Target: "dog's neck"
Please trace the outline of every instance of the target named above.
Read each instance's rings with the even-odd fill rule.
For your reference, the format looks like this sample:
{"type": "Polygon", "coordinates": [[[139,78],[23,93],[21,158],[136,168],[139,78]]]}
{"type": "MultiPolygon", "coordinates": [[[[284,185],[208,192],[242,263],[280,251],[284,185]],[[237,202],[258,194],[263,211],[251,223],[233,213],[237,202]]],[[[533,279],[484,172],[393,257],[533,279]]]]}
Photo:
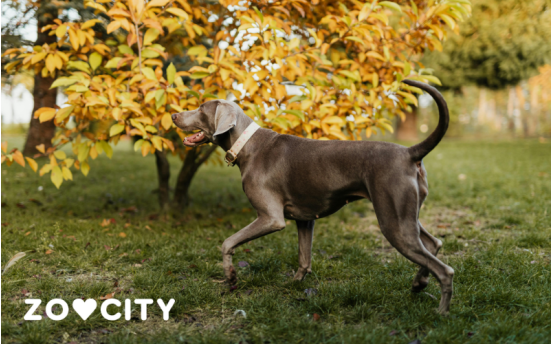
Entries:
{"type": "Polygon", "coordinates": [[[230,130],[219,138],[219,146],[226,151],[230,150],[231,148],[239,138],[242,134],[245,129],[254,121],[246,115],[242,114],[239,114],[236,119],[236,125],[230,130]]]}

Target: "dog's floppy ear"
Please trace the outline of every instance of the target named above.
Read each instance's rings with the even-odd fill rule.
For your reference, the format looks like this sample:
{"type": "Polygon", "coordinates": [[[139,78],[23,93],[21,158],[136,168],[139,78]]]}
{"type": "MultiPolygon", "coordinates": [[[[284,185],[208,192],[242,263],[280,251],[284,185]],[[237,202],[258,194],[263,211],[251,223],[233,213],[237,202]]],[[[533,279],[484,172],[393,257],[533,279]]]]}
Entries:
{"type": "Polygon", "coordinates": [[[216,109],[215,118],[215,132],[213,136],[215,140],[218,135],[225,133],[234,127],[235,127],[236,123],[237,115],[235,107],[231,103],[225,102],[219,102],[216,109]]]}

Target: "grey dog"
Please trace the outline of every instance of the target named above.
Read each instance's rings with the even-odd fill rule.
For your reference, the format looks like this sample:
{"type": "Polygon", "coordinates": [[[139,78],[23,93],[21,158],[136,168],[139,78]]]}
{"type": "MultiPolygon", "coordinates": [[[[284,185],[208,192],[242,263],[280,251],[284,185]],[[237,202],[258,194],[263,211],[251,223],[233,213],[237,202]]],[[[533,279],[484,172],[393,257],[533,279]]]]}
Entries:
{"type": "MultiPolygon", "coordinates": [[[[449,121],[447,105],[441,94],[434,88],[426,84],[411,80],[403,80],[406,84],[420,88],[430,94],[437,103],[439,111],[439,122],[434,132],[425,141],[408,148],[393,143],[366,141],[321,141],[280,134],[268,129],[259,129],[245,145],[235,161],[241,172],[243,189],[258,215],[254,221],[225,240],[222,246],[223,268],[228,282],[233,285],[237,282],[236,271],[232,264],[232,256],[236,247],[252,240],[286,228],[285,219],[295,220],[298,228],[299,252],[299,267],[294,279],[301,280],[311,271],[311,254],[315,220],[333,214],[347,203],[361,199],[368,199],[372,202],[382,234],[400,253],[421,267],[414,280],[412,290],[418,293],[428,285],[429,273],[433,274],[441,284],[441,298],[438,311],[442,314],[448,314],[452,292],[453,269],[435,257],[443,243],[426,231],[419,221],[419,210],[428,193],[426,172],[422,159],[437,146],[445,134],[449,121]]],[[[184,145],[197,146],[210,141],[228,151],[252,121],[236,103],[223,100],[212,100],[203,104],[196,110],[177,113],[172,116],[175,125],[185,131],[201,131],[185,139],[184,145]]]]}

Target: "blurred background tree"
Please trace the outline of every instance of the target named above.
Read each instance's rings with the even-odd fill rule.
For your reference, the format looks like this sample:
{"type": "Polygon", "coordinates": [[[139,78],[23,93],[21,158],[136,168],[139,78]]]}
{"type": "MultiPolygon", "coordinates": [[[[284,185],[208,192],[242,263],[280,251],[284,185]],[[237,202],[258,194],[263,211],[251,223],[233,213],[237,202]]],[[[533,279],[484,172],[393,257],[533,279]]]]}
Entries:
{"type": "MultiPolygon", "coordinates": [[[[489,125],[492,130],[508,130],[512,135],[521,130],[524,136],[532,136],[546,132],[545,119],[545,111],[548,105],[542,85],[532,87],[528,79],[539,74],[548,75],[540,68],[551,61],[551,0],[473,0],[472,17],[460,26],[459,34],[451,34],[449,39],[444,43],[442,51],[427,52],[421,61],[428,67],[434,70],[434,74],[440,78],[444,89],[450,90],[445,94],[451,105],[451,134],[459,135],[468,123],[467,98],[478,96],[478,104],[473,104],[477,117],[473,120],[482,126],[489,125]]],[[[409,135],[398,133],[398,139],[414,139],[418,129],[415,113],[406,122],[409,135]]]]}

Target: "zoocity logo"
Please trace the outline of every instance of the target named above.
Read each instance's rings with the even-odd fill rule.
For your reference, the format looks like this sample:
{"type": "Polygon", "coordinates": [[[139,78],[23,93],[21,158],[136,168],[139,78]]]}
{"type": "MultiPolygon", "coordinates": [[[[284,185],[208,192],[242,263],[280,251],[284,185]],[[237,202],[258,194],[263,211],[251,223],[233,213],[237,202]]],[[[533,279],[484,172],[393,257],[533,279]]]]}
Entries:
{"type": "MultiPolygon", "coordinates": [[[[59,321],[65,319],[69,312],[69,306],[63,299],[54,299],[47,302],[45,311],[47,316],[54,321],[59,321]],[[60,314],[53,313],[53,307],[58,304],[62,310],[60,314]]],[[[84,320],[88,319],[97,307],[97,301],[93,299],[88,299],[85,301],[82,299],[75,299],[72,303],[73,310],[84,320]]],[[[122,304],[119,299],[108,299],[101,304],[100,311],[101,315],[107,320],[114,321],[121,318],[121,313],[110,314],[107,311],[108,306],[113,305],[120,308],[122,304]]],[[[24,315],[24,320],[33,321],[42,320],[42,316],[34,313],[43,301],[39,299],[26,299],[24,303],[32,305],[28,312],[24,315]]],[[[140,317],[144,322],[147,318],[147,306],[153,304],[155,300],[149,299],[135,299],[133,304],[140,305],[140,317]]],[[[169,313],[175,302],[175,299],[170,299],[166,305],[162,299],[158,299],[157,303],[163,314],[163,320],[167,321],[169,318],[169,313]]],[[[132,302],[129,298],[124,301],[124,313],[126,321],[131,320],[132,302]]]]}

